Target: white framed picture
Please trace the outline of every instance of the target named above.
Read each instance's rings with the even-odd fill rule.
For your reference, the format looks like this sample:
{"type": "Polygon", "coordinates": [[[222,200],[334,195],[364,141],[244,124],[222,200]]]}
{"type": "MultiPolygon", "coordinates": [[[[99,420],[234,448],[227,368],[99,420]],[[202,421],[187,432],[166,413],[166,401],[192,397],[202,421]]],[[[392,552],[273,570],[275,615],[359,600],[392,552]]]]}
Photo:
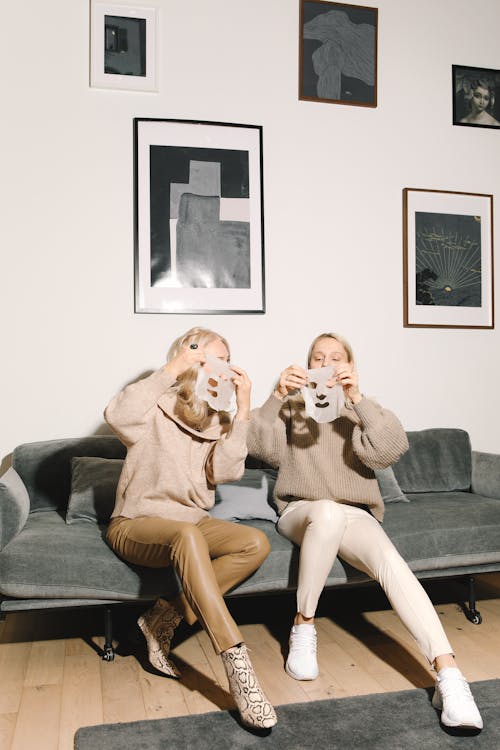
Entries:
{"type": "Polygon", "coordinates": [[[135,313],[263,313],[265,309],[264,288],[264,245],[262,155],[262,126],[185,120],[134,118],[135,225],[135,313]]]}
{"type": "Polygon", "coordinates": [[[157,30],[158,10],[153,7],[144,7],[91,1],[90,58],[90,87],[152,92],[158,91],[157,54],[158,56],[157,30]]]}
{"type": "Polygon", "coordinates": [[[449,328],[494,328],[493,255],[493,195],[413,188],[404,188],[403,194],[404,327],[449,328]]]}

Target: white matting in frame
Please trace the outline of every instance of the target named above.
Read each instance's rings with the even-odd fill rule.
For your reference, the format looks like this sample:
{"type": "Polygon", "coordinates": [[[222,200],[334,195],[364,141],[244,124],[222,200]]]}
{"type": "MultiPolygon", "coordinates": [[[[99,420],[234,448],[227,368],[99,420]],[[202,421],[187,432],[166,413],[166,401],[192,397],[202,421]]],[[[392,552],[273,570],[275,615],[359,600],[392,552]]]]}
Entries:
{"type": "Polygon", "coordinates": [[[472,328],[494,328],[493,259],[493,196],[489,194],[477,194],[446,191],[405,188],[403,192],[404,258],[404,327],[472,328]]]}
{"type": "Polygon", "coordinates": [[[264,253],[262,179],[262,126],[181,120],[134,118],[135,194],[135,311],[140,313],[264,313],[264,253]]]}
{"type": "Polygon", "coordinates": [[[157,22],[158,12],[156,8],[91,1],[90,87],[157,92],[157,56],[158,52],[157,35],[157,22]]]}

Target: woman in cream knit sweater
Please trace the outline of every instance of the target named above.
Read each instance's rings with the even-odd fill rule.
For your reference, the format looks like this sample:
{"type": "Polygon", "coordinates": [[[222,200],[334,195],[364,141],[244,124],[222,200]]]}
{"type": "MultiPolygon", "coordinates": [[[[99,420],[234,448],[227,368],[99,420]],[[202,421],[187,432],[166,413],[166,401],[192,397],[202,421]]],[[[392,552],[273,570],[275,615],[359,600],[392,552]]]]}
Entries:
{"type": "Polygon", "coordinates": [[[242,636],[225,605],[223,594],[246,578],[258,568],[269,552],[269,544],[264,533],[250,527],[213,518],[207,512],[214,504],[216,484],[237,480],[242,476],[246,457],[251,383],[245,371],[231,365],[236,399],[236,414],[232,422],[227,412],[215,411],[195,393],[197,377],[208,355],[229,362],[229,345],[220,335],[206,329],[194,328],[175,341],[169,352],[167,364],[152,375],[127,387],[112,400],[105,410],[105,418],[128,450],[117,490],[115,507],[107,534],[108,543],[120,558],[137,565],[159,568],[173,566],[182,584],[183,593],[170,602],[159,599],[153,608],[140,617],[138,623],[147,641],[149,658],[154,667],[171,677],[179,674],[169,656],[170,644],[175,628],[183,617],[191,625],[198,619],[210,638],[217,653],[221,654],[232,694],[244,723],[253,728],[271,728],[276,722],[276,713],[261,689],[250,662],[242,636]]]}
{"type": "MultiPolygon", "coordinates": [[[[274,493],[279,511],[278,531],[300,547],[296,616],[291,630],[286,672],[297,680],[315,679],[318,675],[314,618],[318,600],[336,556],[379,581],[392,605],[438,674],[433,706],[442,710],[441,721],[450,726],[482,727],[482,721],[466,681],[456,667],[451,647],[429,598],[382,528],[384,505],[373,470],[391,466],[408,448],[406,433],[395,415],[360,393],[351,347],[341,336],[324,332],[313,341],[308,354],[308,368],[315,369],[332,366],[333,370],[325,392],[315,394],[311,408],[304,400],[308,400],[308,372],[298,365],[291,365],[281,373],[277,387],[261,408],[252,411],[248,440],[249,453],[279,469],[274,493]],[[336,391],[345,405],[327,421],[323,417],[326,405],[336,391]]],[[[313,375],[319,382],[321,370],[313,375]]]]}

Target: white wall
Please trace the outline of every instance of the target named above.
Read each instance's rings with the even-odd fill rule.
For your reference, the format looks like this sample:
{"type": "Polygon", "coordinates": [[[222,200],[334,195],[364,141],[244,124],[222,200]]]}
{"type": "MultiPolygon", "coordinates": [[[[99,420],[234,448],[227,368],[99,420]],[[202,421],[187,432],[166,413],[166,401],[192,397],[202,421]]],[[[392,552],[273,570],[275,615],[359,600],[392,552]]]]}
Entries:
{"type": "Polygon", "coordinates": [[[169,342],[193,324],[207,324],[230,338],[234,360],[248,369],[253,379],[255,405],[265,398],[277,373],[291,361],[302,361],[310,339],[322,329],[339,330],[350,339],[357,354],[362,389],[398,413],[407,429],[452,425],[469,430],[476,449],[500,452],[498,425],[500,367],[498,330],[403,329],[402,321],[402,190],[404,186],[496,194],[500,172],[500,131],[451,126],[451,64],[499,68],[499,0],[371,0],[379,9],[379,105],[376,109],[297,101],[299,0],[153,0],[161,9],[161,77],[159,94],[96,90],[88,87],[88,0],[28,0],[3,6],[1,160],[2,343],[0,459],[6,467],[13,447],[21,442],[91,434],[102,426],[102,410],[110,397],[137,374],[161,365],[169,342]],[[263,125],[267,314],[222,316],[138,315],[133,313],[133,242],[132,117],[192,118],[263,125]]]}

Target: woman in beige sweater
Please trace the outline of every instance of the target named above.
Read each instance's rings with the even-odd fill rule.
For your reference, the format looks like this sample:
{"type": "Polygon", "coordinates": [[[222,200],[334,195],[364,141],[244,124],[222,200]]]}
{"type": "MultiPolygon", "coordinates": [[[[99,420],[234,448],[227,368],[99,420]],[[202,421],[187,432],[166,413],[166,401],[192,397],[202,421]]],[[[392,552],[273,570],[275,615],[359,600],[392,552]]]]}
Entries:
{"type": "Polygon", "coordinates": [[[247,452],[246,439],[248,430],[251,382],[240,367],[231,366],[236,398],[236,413],[232,422],[228,413],[212,409],[195,391],[200,369],[206,367],[207,354],[229,362],[229,345],[220,335],[206,329],[194,328],[176,340],[170,349],[166,365],[150,376],[128,386],[112,400],[105,410],[105,418],[128,450],[117,490],[115,507],[107,533],[107,541],[119,557],[137,565],[159,568],[173,566],[181,582],[183,592],[170,602],[159,598],[154,607],[140,617],[138,623],[147,641],[149,658],[154,667],[171,677],[179,674],[169,657],[171,638],[182,617],[191,625],[198,619],[210,638],[217,653],[221,654],[232,694],[244,723],[250,727],[269,728],[277,722],[274,710],[262,691],[255,675],[241,634],[225,605],[223,594],[237,585],[257,569],[269,553],[269,544],[265,535],[254,528],[212,518],[208,512],[214,504],[215,484],[241,479],[247,452]]]}
{"type": "Polygon", "coordinates": [[[291,365],[281,373],[277,387],[262,408],[252,411],[248,441],[249,453],[279,468],[275,494],[280,516],[277,526],[279,532],[301,547],[297,595],[297,613],[291,630],[286,672],[299,681],[318,677],[314,618],[318,600],[336,556],[380,582],[392,605],[438,674],[433,706],[442,710],[441,720],[449,726],[482,727],[482,721],[467,683],[456,667],[451,647],[429,598],[382,528],[384,505],[373,470],[388,467],[408,449],[406,433],[395,415],[360,393],[351,347],[341,336],[326,332],[313,341],[308,354],[308,367],[318,371],[310,374],[299,365],[291,365]],[[307,388],[321,380],[321,368],[332,366],[333,370],[325,389],[313,388],[314,400],[310,408],[307,388]],[[339,395],[340,409],[323,418],[335,393],[339,395]]]}

